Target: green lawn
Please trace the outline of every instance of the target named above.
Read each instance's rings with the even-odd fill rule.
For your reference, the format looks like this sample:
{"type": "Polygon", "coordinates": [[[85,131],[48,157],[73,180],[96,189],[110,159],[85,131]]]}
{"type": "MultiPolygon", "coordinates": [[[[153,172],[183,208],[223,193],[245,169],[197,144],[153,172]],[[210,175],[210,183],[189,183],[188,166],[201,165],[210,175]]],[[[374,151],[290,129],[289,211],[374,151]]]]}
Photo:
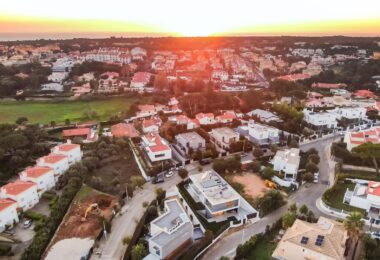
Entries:
{"type": "Polygon", "coordinates": [[[107,120],[111,116],[128,110],[130,106],[136,99],[118,97],[120,98],[110,98],[106,100],[84,101],[64,101],[60,102],[40,101],[0,101],[0,123],[14,123],[18,117],[27,117],[30,123],[49,123],[54,120],[57,123],[61,123],[68,119],[72,122],[91,121],[91,119],[85,118],[85,113],[91,111],[96,111],[96,116],[93,120],[107,120]]]}

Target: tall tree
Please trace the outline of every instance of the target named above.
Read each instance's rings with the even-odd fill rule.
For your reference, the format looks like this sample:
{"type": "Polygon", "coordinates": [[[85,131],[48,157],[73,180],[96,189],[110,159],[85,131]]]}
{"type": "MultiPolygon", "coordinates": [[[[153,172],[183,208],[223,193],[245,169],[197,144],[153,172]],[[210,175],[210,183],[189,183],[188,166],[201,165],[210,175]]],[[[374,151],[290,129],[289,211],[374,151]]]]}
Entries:
{"type": "Polygon", "coordinates": [[[374,144],[370,142],[363,144],[353,148],[352,152],[364,160],[372,160],[372,162],[375,168],[376,168],[376,172],[379,173],[379,167],[378,169],[377,159],[379,159],[380,157],[380,144],[374,144]]]}
{"type": "Polygon", "coordinates": [[[352,212],[344,221],[344,226],[348,234],[351,239],[351,243],[355,241],[355,245],[353,254],[352,255],[352,260],[354,260],[355,259],[356,251],[359,241],[363,233],[364,221],[362,220],[363,216],[360,212],[352,212]]]}

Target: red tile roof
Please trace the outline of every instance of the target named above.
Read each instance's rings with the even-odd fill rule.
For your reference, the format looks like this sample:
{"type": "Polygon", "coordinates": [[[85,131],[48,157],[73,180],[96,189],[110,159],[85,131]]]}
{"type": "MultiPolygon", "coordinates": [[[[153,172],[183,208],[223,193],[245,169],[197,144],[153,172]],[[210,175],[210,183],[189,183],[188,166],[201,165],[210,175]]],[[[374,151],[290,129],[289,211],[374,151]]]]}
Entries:
{"type": "Polygon", "coordinates": [[[62,144],[58,146],[58,149],[61,151],[65,152],[70,151],[79,147],[81,146],[77,144],[71,144],[65,143],[67,144],[62,144]]]}
{"type": "Polygon", "coordinates": [[[336,89],[343,88],[347,87],[347,85],[343,83],[336,83],[334,84],[330,83],[314,83],[313,82],[312,87],[316,88],[327,89],[336,89]]]}
{"type": "Polygon", "coordinates": [[[160,126],[159,125],[161,124],[161,120],[156,118],[152,118],[154,119],[148,119],[143,121],[143,127],[146,128],[150,127],[154,125],[160,126]]]}
{"type": "Polygon", "coordinates": [[[71,129],[63,130],[63,136],[65,137],[82,136],[86,136],[90,135],[91,130],[89,129],[91,128],[77,128],[75,129],[71,129]]]}
{"type": "Polygon", "coordinates": [[[111,132],[113,136],[118,137],[137,137],[139,136],[139,132],[134,128],[133,124],[119,123],[120,124],[113,125],[111,128],[111,132]]]}
{"type": "Polygon", "coordinates": [[[292,74],[288,75],[278,77],[276,78],[280,80],[293,81],[302,80],[307,79],[311,77],[309,74],[292,74]]]}
{"type": "Polygon", "coordinates": [[[45,163],[54,164],[68,157],[65,155],[54,154],[52,153],[48,155],[41,158],[42,159],[43,159],[45,163]]]}
{"type": "Polygon", "coordinates": [[[18,195],[35,186],[36,186],[36,184],[31,182],[28,182],[20,181],[19,180],[14,182],[6,184],[1,188],[5,190],[6,194],[13,195],[18,195]]]}
{"type": "Polygon", "coordinates": [[[379,196],[380,196],[380,182],[370,181],[368,184],[367,193],[372,195],[379,196]]]}
{"type": "Polygon", "coordinates": [[[377,94],[376,96],[372,91],[368,90],[357,90],[354,94],[355,97],[364,98],[377,98],[377,94]]]}
{"type": "Polygon", "coordinates": [[[0,211],[2,211],[12,205],[16,204],[16,202],[10,199],[0,199],[0,211]]]}
{"type": "Polygon", "coordinates": [[[31,178],[38,178],[53,170],[52,168],[48,167],[35,166],[33,167],[29,167],[25,169],[26,176],[30,177],[31,178]]]}
{"type": "Polygon", "coordinates": [[[151,74],[147,72],[136,72],[133,77],[131,81],[133,83],[143,83],[145,84],[149,82],[150,80],[151,74]]]}
{"type": "Polygon", "coordinates": [[[214,114],[212,113],[198,113],[196,116],[197,119],[208,118],[214,118],[214,114]]]}

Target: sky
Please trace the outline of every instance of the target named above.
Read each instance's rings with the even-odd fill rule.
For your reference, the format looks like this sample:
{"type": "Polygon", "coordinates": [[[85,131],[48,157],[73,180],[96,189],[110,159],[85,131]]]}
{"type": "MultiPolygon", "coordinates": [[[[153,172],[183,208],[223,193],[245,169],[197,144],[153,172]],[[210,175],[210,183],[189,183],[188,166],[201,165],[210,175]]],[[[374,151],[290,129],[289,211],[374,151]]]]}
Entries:
{"type": "Polygon", "coordinates": [[[0,0],[0,34],[5,35],[23,34],[28,35],[71,34],[98,34],[102,33],[120,35],[155,36],[159,35],[182,36],[243,35],[343,35],[380,36],[380,0],[249,0],[106,0],[67,0],[63,1],[41,0],[0,0]]]}

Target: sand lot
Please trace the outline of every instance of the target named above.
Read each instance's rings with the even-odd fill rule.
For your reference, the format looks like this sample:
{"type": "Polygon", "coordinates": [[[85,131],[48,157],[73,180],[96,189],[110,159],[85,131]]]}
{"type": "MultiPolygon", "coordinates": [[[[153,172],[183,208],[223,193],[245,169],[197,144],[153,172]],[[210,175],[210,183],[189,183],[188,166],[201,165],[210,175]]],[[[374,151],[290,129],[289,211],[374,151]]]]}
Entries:
{"type": "Polygon", "coordinates": [[[253,198],[253,199],[261,196],[270,189],[266,187],[264,180],[261,179],[258,175],[250,173],[246,173],[242,175],[236,175],[233,177],[233,181],[241,184],[245,187],[244,189],[245,193],[253,198]]]}

